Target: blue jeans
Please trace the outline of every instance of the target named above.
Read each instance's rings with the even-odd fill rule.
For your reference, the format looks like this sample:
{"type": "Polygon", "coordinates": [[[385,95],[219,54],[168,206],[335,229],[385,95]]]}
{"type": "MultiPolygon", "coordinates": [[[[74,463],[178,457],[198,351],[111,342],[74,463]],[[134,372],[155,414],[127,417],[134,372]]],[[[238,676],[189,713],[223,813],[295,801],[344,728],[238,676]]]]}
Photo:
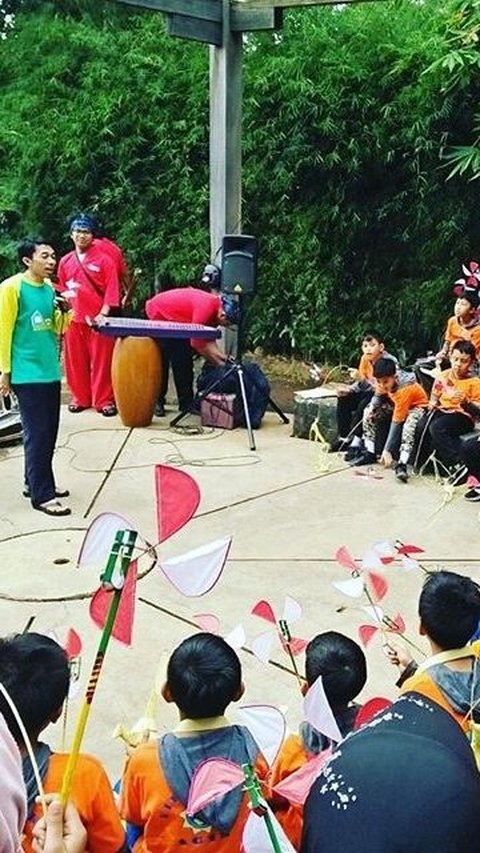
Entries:
{"type": "Polygon", "coordinates": [[[55,498],[55,482],[52,465],[59,424],[60,410],[60,382],[36,383],[15,384],[13,388],[18,400],[23,430],[23,437],[25,460],[25,483],[30,491],[31,505],[38,505],[55,498]]]}

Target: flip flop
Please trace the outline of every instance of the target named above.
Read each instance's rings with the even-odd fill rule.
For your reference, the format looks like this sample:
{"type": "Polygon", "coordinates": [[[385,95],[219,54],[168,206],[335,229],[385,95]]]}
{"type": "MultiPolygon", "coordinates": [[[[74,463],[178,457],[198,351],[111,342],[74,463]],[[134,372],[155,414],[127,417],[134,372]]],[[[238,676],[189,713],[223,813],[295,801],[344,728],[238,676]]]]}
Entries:
{"type": "MultiPolygon", "coordinates": [[[[67,489],[62,490],[57,488],[55,491],[55,498],[65,498],[70,496],[70,491],[67,489]]],[[[30,498],[31,494],[29,488],[25,487],[21,494],[26,498],[30,498]]]]}
{"type": "Polygon", "coordinates": [[[78,404],[74,403],[70,403],[68,406],[68,411],[72,413],[79,413],[83,411],[87,410],[88,407],[82,406],[78,404]]]}
{"type": "Polygon", "coordinates": [[[114,404],[110,404],[110,405],[105,406],[98,411],[104,416],[107,417],[111,417],[117,415],[117,409],[115,405],[114,404]]]}
{"type": "Polygon", "coordinates": [[[48,501],[47,501],[42,504],[32,504],[33,508],[46,514],[50,516],[58,516],[58,517],[70,515],[72,510],[68,507],[64,507],[57,499],[54,498],[48,501]]]}

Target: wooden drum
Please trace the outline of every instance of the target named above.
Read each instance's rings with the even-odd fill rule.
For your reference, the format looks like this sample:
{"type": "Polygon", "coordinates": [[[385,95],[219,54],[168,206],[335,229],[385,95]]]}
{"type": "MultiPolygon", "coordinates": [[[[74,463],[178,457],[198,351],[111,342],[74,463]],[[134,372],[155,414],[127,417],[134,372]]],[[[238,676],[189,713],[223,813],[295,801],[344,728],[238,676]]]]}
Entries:
{"type": "Polygon", "coordinates": [[[130,337],[117,338],[115,343],[112,361],[112,381],[116,403],[122,423],[129,427],[144,427],[151,424],[156,403],[161,389],[163,366],[161,353],[157,343],[151,337],[130,337]]]}

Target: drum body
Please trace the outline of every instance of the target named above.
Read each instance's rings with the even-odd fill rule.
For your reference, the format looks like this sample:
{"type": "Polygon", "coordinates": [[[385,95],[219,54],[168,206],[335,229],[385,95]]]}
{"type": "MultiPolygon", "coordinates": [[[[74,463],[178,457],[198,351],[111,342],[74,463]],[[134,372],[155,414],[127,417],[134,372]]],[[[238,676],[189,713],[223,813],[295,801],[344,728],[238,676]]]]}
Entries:
{"type": "Polygon", "coordinates": [[[161,352],[154,340],[148,337],[125,337],[116,339],[112,362],[112,381],[116,403],[123,425],[130,427],[143,427],[151,424],[154,411],[161,387],[163,366],[161,352]]]}

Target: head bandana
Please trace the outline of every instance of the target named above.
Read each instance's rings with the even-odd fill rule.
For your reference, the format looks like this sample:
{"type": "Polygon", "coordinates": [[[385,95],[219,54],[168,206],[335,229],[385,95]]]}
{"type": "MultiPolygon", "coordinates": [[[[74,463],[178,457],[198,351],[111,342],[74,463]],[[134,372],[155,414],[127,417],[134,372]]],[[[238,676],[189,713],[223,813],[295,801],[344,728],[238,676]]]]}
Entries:
{"type": "Polygon", "coordinates": [[[78,230],[85,230],[95,234],[96,228],[96,224],[94,220],[90,215],[83,213],[78,213],[74,218],[71,223],[71,231],[78,230]]]}
{"type": "Polygon", "coordinates": [[[239,303],[232,295],[222,294],[221,299],[222,307],[225,313],[227,321],[233,325],[238,323],[240,314],[239,303]]]}

